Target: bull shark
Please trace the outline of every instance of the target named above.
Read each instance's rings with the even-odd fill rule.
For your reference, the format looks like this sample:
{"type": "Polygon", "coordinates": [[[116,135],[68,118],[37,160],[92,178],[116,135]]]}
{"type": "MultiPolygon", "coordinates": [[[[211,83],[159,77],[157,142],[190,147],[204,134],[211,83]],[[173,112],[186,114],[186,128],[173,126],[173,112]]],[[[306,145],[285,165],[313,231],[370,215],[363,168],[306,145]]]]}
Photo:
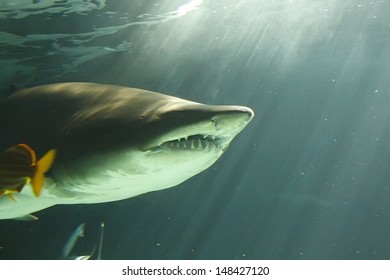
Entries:
{"type": "Polygon", "coordinates": [[[40,197],[35,197],[31,188],[26,188],[21,192],[14,195],[16,202],[9,199],[5,196],[0,197],[0,219],[9,219],[22,217],[57,204],[77,204],[100,203],[126,199],[142,194],[175,186],[208,168],[222,155],[236,135],[250,122],[254,115],[252,109],[241,106],[217,106],[203,104],[151,91],[125,87],[92,83],[59,83],[20,89],[0,102],[0,151],[24,143],[33,148],[39,158],[49,150],[55,149],[57,154],[53,164],[47,175],[40,197]]]}

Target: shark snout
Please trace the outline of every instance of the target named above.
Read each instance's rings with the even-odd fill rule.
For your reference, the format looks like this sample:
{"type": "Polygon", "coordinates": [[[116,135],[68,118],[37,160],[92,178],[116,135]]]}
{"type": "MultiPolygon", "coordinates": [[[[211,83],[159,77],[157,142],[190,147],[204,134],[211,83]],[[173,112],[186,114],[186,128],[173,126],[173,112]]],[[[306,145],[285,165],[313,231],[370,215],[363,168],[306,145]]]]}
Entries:
{"type": "Polygon", "coordinates": [[[219,134],[223,134],[227,135],[232,138],[237,134],[253,119],[254,115],[253,110],[247,107],[241,106],[228,106],[214,115],[212,118],[212,121],[215,125],[215,127],[219,134]]]}
{"type": "Polygon", "coordinates": [[[243,120],[248,122],[251,121],[254,116],[254,112],[251,108],[243,106],[233,106],[232,105],[233,109],[229,114],[230,114],[235,117],[243,120]]]}
{"type": "Polygon", "coordinates": [[[244,115],[248,117],[248,121],[252,120],[252,119],[254,116],[254,111],[250,108],[242,106],[238,107],[241,108],[238,110],[240,110],[242,115],[244,115]]]}
{"type": "Polygon", "coordinates": [[[254,113],[252,109],[248,107],[242,106],[215,106],[215,108],[213,111],[214,114],[213,119],[216,118],[216,119],[225,117],[233,119],[238,119],[249,122],[254,117],[254,113]]]}

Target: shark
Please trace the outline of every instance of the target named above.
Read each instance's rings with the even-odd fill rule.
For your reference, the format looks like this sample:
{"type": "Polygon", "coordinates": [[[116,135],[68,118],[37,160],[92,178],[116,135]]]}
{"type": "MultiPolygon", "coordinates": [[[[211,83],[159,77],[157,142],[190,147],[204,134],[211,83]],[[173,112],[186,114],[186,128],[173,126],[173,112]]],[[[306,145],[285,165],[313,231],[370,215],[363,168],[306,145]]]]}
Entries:
{"type": "Polygon", "coordinates": [[[14,194],[15,202],[6,196],[0,197],[0,219],[24,218],[30,214],[58,204],[82,204],[101,203],[126,199],[146,193],[176,186],[210,167],[226,150],[231,142],[247,125],[254,118],[254,113],[249,107],[229,105],[207,105],[152,91],[106,84],[70,82],[44,85],[20,89],[0,101],[0,150],[4,151],[11,147],[23,143],[33,148],[39,159],[49,150],[56,150],[56,157],[47,175],[39,198],[35,196],[32,188],[26,188],[19,193],[14,194]]]}

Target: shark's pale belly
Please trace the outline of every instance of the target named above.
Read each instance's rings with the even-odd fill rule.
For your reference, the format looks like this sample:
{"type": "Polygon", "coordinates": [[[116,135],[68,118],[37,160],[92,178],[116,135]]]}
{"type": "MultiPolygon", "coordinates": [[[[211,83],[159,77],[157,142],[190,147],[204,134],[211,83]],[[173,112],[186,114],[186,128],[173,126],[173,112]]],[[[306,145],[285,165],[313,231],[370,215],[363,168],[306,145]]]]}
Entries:
{"type": "MultiPolygon", "coordinates": [[[[171,174],[161,173],[137,175],[130,176],[122,172],[105,171],[104,179],[97,176],[95,181],[78,185],[72,184],[67,186],[63,185],[57,185],[49,178],[46,179],[46,184],[39,198],[34,195],[29,185],[25,186],[22,192],[14,194],[16,201],[14,201],[5,196],[0,197],[0,219],[11,219],[25,216],[55,205],[64,204],[90,204],[116,201],[126,199],[146,193],[176,186],[202,170],[194,170],[190,173],[184,171],[186,170],[174,169],[171,174]]],[[[203,170],[215,161],[211,161],[207,165],[203,165],[203,170]]]]}
{"type": "Polygon", "coordinates": [[[5,196],[0,197],[0,219],[9,219],[21,217],[47,208],[59,204],[86,204],[110,202],[130,198],[145,193],[168,187],[171,186],[166,186],[159,188],[130,188],[124,185],[111,185],[111,188],[107,188],[108,184],[102,185],[96,185],[91,185],[75,186],[71,191],[69,188],[65,190],[58,187],[49,186],[48,188],[43,191],[40,197],[35,197],[29,186],[26,186],[22,192],[14,195],[16,201],[14,201],[5,196]]]}

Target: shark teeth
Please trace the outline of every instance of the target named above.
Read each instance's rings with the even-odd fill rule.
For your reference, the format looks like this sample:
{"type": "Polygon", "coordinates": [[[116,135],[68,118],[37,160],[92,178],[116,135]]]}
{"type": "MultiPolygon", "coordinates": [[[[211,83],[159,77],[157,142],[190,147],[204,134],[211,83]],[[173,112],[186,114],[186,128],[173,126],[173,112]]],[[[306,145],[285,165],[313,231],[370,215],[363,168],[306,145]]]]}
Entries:
{"type": "Polygon", "coordinates": [[[190,135],[192,136],[187,136],[177,139],[165,142],[159,146],[162,147],[166,147],[176,149],[183,149],[197,151],[208,150],[214,147],[217,147],[219,143],[218,142],[219,138],[215,136],[205,135],[190,135]]]}

